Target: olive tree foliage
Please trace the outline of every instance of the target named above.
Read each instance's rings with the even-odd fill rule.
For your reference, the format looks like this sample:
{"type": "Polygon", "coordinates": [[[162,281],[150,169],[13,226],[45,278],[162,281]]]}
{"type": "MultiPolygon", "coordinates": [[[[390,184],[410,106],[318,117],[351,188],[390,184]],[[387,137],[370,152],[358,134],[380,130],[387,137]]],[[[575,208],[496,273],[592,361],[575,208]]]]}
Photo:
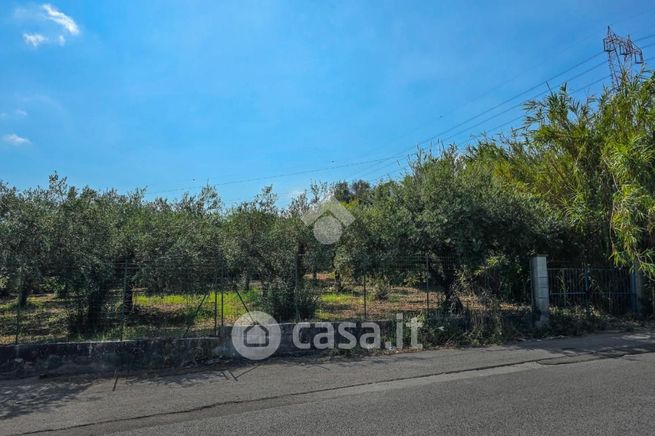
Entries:
{"type": "Polygon", "coordinates": [[[149,292],[204,292],[225,277],[249,288],[255,278],[261,283],[264,300],[283,318],[303,318],[312,312],[312,294],[299,293],[319,286],[318,273],[334,272],[337,290],[346,279],[361,283],[366,277],[399,283],[422,273],[445,292],[447,307],[457,307],[456,284],[461,276],[477,277],[494,271],[510,278],[506,298],[521,298],[521,281],[527,277],[528,256],[544,252],[552,259],[574,263],[600,264],[612,259],[620,265],[637,266],[655,279],[655,134],[655,78],[627,77],[618,90],[607,90],[600,98],[577,101],[564,87],[538,101],[526,105],[526,125],[507,136],[486,138],[467,148],[447,147],[439,154],[421,153],[410,159],[410,169],[401,177],[372,185],[364,181],[314,184],[283,207],[271,187],[265,187],[255,198],[224,210],[216,190],[208,186],[196,195],[184,194],[180,199],[147,198],[144,189],[125,194],[69,186],[65,179],[53,174],[47,187],[22,190],[0,183],[0,297],[11,295],[25,305],[31,292],[51,292],[75,302],[72,326],[79,331],[99,328],[110,290],[122,287],[127,265],[136,266],[127,271],[128,292],[123,307],[131,311],[131,288],[144,288],[149,292]],[[356,218],[335,245],[322,245],[302,219],[309,209],[317,205],[330,193],[356,218]]]}
{"type": "Polygon", "coordinates": [[[137,267],[137,273],[133,280],[137,283],[146,287],[149,292],[169,292],[200,293],[215,285],[226,268],[222,221],[221,203],[216,191],[210,187],[204,187],[198,195],[185,194],[177,202],[158,198],[150,202],[145,202],[137,197],[128,198],[124,217],[125,231],[121,232],[120,247],[120,259],[137,267]]]}
{"type": "Polygon", "coordinates": [[[252,201],[242,202],[227,212],[224,223],[226,246],[226,252],[232,275],[241,275],[246,289],[250,288],[251,278],[259,278],[266,282],[270,282],[274,276],[274,271],[279,270],[279,263],[285,264],[289,260],[276,257],[272,254],[281,248],[276,243],[280,241],[278,228],[279,212],[276,204],[277,198],[271,187],[266,187],[252,201]]]}
{"type": "Polygon", "coordinates": [[[368,275],[405,276],[411,273],[407,266],[414,265],[419,272],[428,269],[430,282],[442,288],[446,294],[446,305],[457,304],[453,292],[456,276],[464,270],[475,271],[501,258],[512,264],[526,265],[529,255],[542,250],[553,252],[559,250],[565,229],[545,203],[535,196],[512,189],[499,177],[494,174],[494,164],[489,145],[481,144],[462,153],[452,146],[439,155],[419,154],[412,164],[411,171],[398,181],[390,181],[377,185],[369,197],[369,201],[351,209],[357,220],[349,229],[337,251],[336,264],[350,269],[351,274],[356,276],[366,270],[368,275]]]}
{"type": "Polygon", "coordinates": [[[341,275],[359,281],[365,276],[378,277],[393,274],[396,268],[412,254],[418,252],[411,246],[415,233],[410,211],[404,201],[403,196],[402,185],[394,182],[387,182],[376,187],[372,192],[367,195],[367,201],[356,200],[348,205],[348,210],[355,218],[344,234],[336,250],[335,259],[335,268],[341,275]]]}
{"type": "Polygon", "coordinates": [[[53,211],[51,195],[48,190],[40,188],[31,189],[21,192],[4,184],[0,183],[0,281],[0,293],[19,292],[19,304],[24,306],[30,294],[40,286],[51,262],[50,249],[51,245],[50,232],[52,225],[53,211]]]}
{"type": "Polygon", "coordinates": [[[553,252],[556,248],[560,230],[557,220],[549,219],[549,211],[537,198],[511,190],[494,178],[479,149],[473,148],[465,155],[459,155],[452,147],[437,159],[429,158],[425,164],[415,167],[415,176],[407,180],[420,207],[414,220],[417,225],[417,235],[416,244],[422,245],[424,251],[435,257],[430,273],[434,282],[442,284],[446,293],[446,303],[450,304],[451,291],[458,271],[472,271],[484,267],[492,258],[499,257],[507,258],[516,265],[527,265],[527,257],[541,250],[553,252]]]}
{"type": "Polygon", "coordinates": [[[80,189],[68,185],[66,179],[51,175],[48,187],[20,191],[0,184],[0,283],[4,294],[18,294],[23,305],[32,291],[53,292],[70,302],[70,326],[74,333],[92,332],[104,327],[103,316],[109,302],[107,298],[112,289],[120,291],[127,281],[127,296],[122,302],[126,310],[131,310],[131,290],[134,285],[144,287],[151,292],[202,292],[215,283],[218,269],[225,268],[223,221],[217,192],[211,188],[205,188],[197,196],[185,195],[178,201],[159,199],[145,201],[143,189],[122,196],[113,190],[102,192],[86,187],[80,189]]]}
{"type": "Polygon", "coordinates": [[[58,263],[55,273],[62,286],[66,297],[70,298],[72,311],[71,326],[74,331],[84,332],[97,330],[102,327],[102,315],[105,309],[106,299],[111,287],[116,284],[115,245],[115,233],[118,229],[116,223],[118,211],[114,201],[115,192],[100,193],[90,188],[77,189],[73,187],[65,187],[61,185],[59,204],[54,218],[52,238],[53,242],[52,256],[58,263]]]}
{"type": "Polygon", "coordinates": [[[241,202],[226,212],[221,226],[227,262],[231,276],[240,279],[246,289],[250,289],[252,279],[257,279],[261,288],[261,297],[264,308],[279,320],[310,317],[314,312],[316,304],[316,297],[311,288],[306,282],[305,275],[309,272],[314,274],[331,269],[330,249],[324,249],[312,235],[312,229],[302,221],[304,214],[314,205],[318,203],[327,185],[312,185],[310,195],[306,192],[294,197],[286,208],[277,207],[277,198],[271,187],[266,187],[251,201],[241,202]]]}
{"type": "Polygon", "coordinates": [[[296,274],[299,288],[303,286],[306,274],[311,274],[312,284],[316,284],[318,272],[332,271],[335,246],[323,244],[315,237],[313,224],[302,220],[311,209],[318,207],[325,201],[334,196],[335,188],[326,183],[319,183],[313,182],[308,190],[293,198],[289,205],[285,210],[284,215],[291,225],[291,238],[296,241],[296,274]]]}

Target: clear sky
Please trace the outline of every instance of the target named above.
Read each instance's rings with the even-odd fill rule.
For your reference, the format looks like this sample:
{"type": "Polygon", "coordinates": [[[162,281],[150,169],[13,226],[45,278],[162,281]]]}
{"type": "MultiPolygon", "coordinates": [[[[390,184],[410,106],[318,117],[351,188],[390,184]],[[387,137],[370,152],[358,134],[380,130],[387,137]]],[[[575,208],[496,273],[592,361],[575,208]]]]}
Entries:
{"type": "MultiPolygon", "coordinates": [[[[601,51],[608,23],[617,33],[638,39],[654,34],[655,6],[652,1],[514,1],[510,2],[464,1],[234,1],[54,1],[47,3],[2,0],[0,10],[0,179],[22,188],[47,183],[47,176],[55,170],[75,184],[125,191],[147,186],[151,195],[177,197],[183,188],[193,191],[206,182],[216,184],[227,204],[252,197],[264,184],[272,184],[283,201],[315,180],[372,179],[400,174],[399,163],[419,141],[434,136],[464,144],[472,135],[520,124],[515,100],[452,130],[456,125],[538,84],[525,98],[547,90],[545,80],[597,54],[595,58],[548,83],[552,88],[568,77],[580,96],[599,90],[609,72],[601,51]]],[[[641,40],[646,59],[655,55],[655,38],[641,40]]]]}

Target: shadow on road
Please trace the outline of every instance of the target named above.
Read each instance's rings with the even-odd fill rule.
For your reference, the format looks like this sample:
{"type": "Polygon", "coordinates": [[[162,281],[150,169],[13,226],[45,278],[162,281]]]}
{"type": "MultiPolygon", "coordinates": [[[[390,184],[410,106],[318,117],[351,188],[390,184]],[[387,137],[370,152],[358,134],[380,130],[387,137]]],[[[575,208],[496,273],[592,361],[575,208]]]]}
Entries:
{"type": "Polygon", "coordinates": [[[554,353],[571,354],[578,354],[601,353],[610,350],[642,352],[652,352],[655,348],[655,338],[652,333],[640,332],[635,332],[631,333],[604,333],[586,336],[574,337],[552,338],[540,340],[532,340],[521,342],[517,342],[500,347],[492,347],[490,351],[496,350],[501,351],[509,349],[538,350],[550,351],[554,353]]]}
{"type": "Polygon", "coordinates": [[[76,377],[74,380],[68,381],[59,380],[55,382],[50,382],[40,381],[36,383],[32,381],[26,383],[25,380],[17,380],[9,382],[4,382],[0,387],[0,420],[33,413],[37,411],[42,412],[54,409],[68,402],[73,400],[81,393],[88,389],[92,385],[93,380],[82,380],[76,377]]]}
{"type": "MultiPolygon", "coordinates": [[[[438,363],[450,357],[453,364],[446,371],[452,371],[467,367],[474,353],[484,366],[497,361],[504,365],[508,364],[506,360],[493,358],[489,354],[517,351],[547,351],[536,356],[525,354],[525,360],[550,360],[549,364],[569,363],[568,357],[577,358],[588,354],[599,358],[642,353],[655,352],[655,336],[651,333],[631,333],[611,333],[580,337],[523,341],[495,347],[454,349],[387,355],[315,356],[302,356],[272,359],[264,362],[217,362],[211,365],[175,370],[119,374],[119,384],[115,393],[118,397],[127,386],[133,391],[141,386],[155,385],[175,387],[192,387],[204,384],[251,382],[250,376],[256,381],[280,377],[292,369],[292,373],[300,375],[297,371],[303,369],[311,370],[307,375],[328,380],[340,376],[344,384],[366,381],[370,378],[401,377],[415,373],[419,375],[440,371],[438,363]],[[404,368],[403,372],[392,375],[391,370],[395,367],[404,368]],[[363,371],[369,376],[363,378],[352,377],[363,371]],[[488,359],[479,359],[486,354],[488,359]]],[[[113,379],[105,377],[79,376],[66,378],[13,380],[0,382],[0,419],[7,419],[35,413],[52,411],[83,397],[84,401],[92,401],[112,392],[113,379]],[[84,392],[92,387],[98,392],[97,397],[91,392],[84,392]]]]}

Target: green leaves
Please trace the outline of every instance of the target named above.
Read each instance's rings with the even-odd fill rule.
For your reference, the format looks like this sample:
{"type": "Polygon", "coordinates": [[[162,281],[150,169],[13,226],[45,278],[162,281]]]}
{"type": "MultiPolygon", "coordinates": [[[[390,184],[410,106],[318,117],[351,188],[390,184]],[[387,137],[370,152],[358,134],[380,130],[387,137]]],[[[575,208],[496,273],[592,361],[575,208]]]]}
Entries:
{"type": "Polygon", "coordinates": [[[617,91],[606,91],[603,96],[576,101],[565,86],[540,101],[526,103],[526,124],[508,136],[486,138],[465,151],[452,146],[436,156],[422,151],[410,163],[411,171],[397,180],[371,185],[365,181],[336,183],[329,189],[327,183],[316,183],[284,208],[270,186],[253,199],[224,211],[217,190],[207,186],[197,195],[184,194],[177,202],[164,199],[145,200],[143,189],[127,194],[68,186],[66,179],[51,175],[48,187],[21,191],[0,183],[0,281],[5,290],[25,297],[33,290],[55,286],[61,295],[74,295],[84,304],[78,305],[80,322],[93,326],[93,307],[102,307],[104,297],[116,281],[116,266],[127,262],[141,267],[130,279],[156,293],[170,289],[196,293],[200,283],[209,283],[218,270],[247,282],[255,276],[285,295],[272,296],[270,304],[286,308],[292,282],[297,289],[305,274],[334,270],[338,276],[358,280],[364,275],[396,277],[407,259],[444,256],[452,258],[460,271],[505,270],[518,282],[524,270],[512,268],[512,264],[525,264],[529,255],[542,251],[562,261],[602,263],[610,259],[625,266],[636,264],[655,279],[655,78],[628,78],[617,91]],[[355,218],[335,246],[321,245],[299,218],[330,190],[355,218]]]}

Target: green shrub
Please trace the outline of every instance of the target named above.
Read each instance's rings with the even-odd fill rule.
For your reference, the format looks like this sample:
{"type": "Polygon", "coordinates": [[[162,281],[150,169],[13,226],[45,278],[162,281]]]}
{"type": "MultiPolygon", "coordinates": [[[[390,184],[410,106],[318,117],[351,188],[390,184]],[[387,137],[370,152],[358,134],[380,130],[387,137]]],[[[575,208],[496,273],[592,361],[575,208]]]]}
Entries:
{"type": "Polygon", "coordinates": [[[548,333],[555,335],[577,336],[590,333],[608,328],[609,322],[609,317],[590,307],[583,307],[563,308],[551,307],[550,324],[548,329],[548,333]]]}
{"type": "Polygon", "coordinates": [[[8,282],[8,277],[0,275],[0,297],[6,297],[9,295],[8,282]]]}
{"type": "Polygon", "coordinates": [[[280,279],[273,281],[268,292],[263,293],[261,299],[261,307],[279,322],[289,321],[297,319],[311,319],[315,314],[318,304],[318,294],[312,290],[305,288],[296,288],[293,282],[286,282],[280,279]]]}
{"type": "Polygon", "coordinates": [[[56,277],[45,277],[41,284],[41,290],[46,293],[53,293],[59,298],[67,298],[68,296],[66,292],[66,289],[62,282],[56,277]]]}
{"type": "Polygon", "coordinates": [[[391,292],[391,285],[388,280],[384,279],[379,279],[375,285],[374,298],[377,300],[388,300],[389,296],[391,292]]]}

